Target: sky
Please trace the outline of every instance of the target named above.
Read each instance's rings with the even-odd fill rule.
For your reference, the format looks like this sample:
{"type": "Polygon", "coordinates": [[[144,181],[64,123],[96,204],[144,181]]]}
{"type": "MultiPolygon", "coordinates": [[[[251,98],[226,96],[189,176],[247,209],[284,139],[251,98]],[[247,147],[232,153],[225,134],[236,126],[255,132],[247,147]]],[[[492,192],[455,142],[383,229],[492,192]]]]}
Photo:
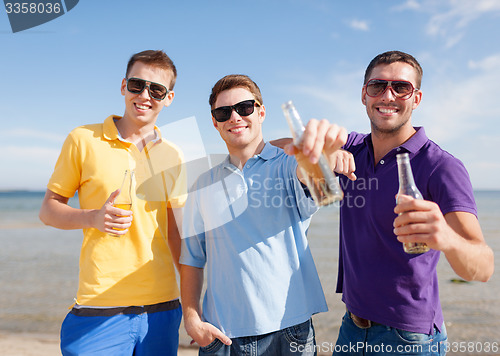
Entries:
{"type": "Polygon", "coordinates": [[[462,161],[468,169],[474,189],[500,189],[500,156],[496,147],[500,141],[500,110],[497,106],[500,86],[500,1],[492,0],[359,0],[355,2],[330,0],[180,1],[127,0],[89,1],[81,0],[73,9],[57,19],[25,31],[13,33],[6,12],[0,12],[1,83],[0,88],[0,190],[20,189],[44,190],[67,134],[78,125],[101,122],[111,114],[122,115],[125,106],[119,88],[130,56],[145,49],[162,49],[173,59],[178,71],[174,102],[162,111],[157,122],[164,136],[180,145],[189,161],[209,154],[227,153],[226,147],[211,122],[208,97],[215,82],[227,74],[247,74],[260,86],[266,108],[263,137],[268,140],[291,135],[280,107],[283,102],[293,100],[304,121],[313,118],[325,118],[352,131],[367,133],[370,129],[369,120],[360,99],[364,72],[370,60],[378,54],[390,50],[400,50],[414,55],[425,70],[422,84],[423,100],[412,116],[413,126],[424,126],[428,137],[462,161]]]}

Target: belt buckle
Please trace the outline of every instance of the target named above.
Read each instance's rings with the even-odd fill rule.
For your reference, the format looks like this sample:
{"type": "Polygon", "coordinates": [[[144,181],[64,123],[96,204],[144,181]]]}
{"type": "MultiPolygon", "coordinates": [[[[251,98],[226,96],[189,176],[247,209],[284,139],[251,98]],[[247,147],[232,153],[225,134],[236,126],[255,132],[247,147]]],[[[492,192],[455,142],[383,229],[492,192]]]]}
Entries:
{"type": "Polygon", "coordinates": [[[372,327],[372,323],[371,320],[368,320],[357,316],[350,312],[349,313],[351,319],[355,325],[359,328],[363,329],[367,329],[372,327]]]}

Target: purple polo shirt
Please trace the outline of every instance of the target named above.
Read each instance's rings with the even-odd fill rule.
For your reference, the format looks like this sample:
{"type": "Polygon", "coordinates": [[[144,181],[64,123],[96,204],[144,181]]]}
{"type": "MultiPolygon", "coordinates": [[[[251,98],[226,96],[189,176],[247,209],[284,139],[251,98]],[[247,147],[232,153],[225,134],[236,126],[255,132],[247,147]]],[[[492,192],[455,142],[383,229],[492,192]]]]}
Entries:
{"type": "Polygon", "coordinates": [[[391,151],[375,166],[371,135],[351,133],[344,148],[355,156],[357,181],[352,182],[344,176],[340,177],[345,196],[340,206],[340,243],[337,293],[343,293],[343,300],[350,311],[356,315],[385,325],[414,332],[432,334],[435,325],[439,330],[444,322],[440,303],[436,268],[440,255],[439,251],[431,250],[427,253],[415,255],[407,254],[393,232],[395,199],[398,189],[398,178],[396,154],[408,151],[416,184],[425,199],[437,202],[443,214],[456,211],[468,212],[478,216],[471,183],[467,171],[461,162],[427,138],[424,130],[421,126],[408,141],[391,151]]]}

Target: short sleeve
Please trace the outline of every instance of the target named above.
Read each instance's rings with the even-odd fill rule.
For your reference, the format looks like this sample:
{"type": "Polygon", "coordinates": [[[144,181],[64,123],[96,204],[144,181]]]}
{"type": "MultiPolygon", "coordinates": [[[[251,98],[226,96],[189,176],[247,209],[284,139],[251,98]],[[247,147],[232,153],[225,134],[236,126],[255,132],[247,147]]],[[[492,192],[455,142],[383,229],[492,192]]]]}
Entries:
{"type": "Polygon", "coordinates": [[[199,195],[197,190],[193,189],[189,194],[184,208],[184,212],[182,234],[182,241],[180,261],[181,264],[188,265],[199,268],[204,268],[206,261],[206,246],[204,221],[199,209],[198,200],[199,195]]]}
{"type": "Polygon", "coordinates": [[[179,163],[177,167],[177,176],[173,183],[172,191],[171,189],[168,200],[168,206],[174,208],[178,208],[183,207],[186,201],[187,197],[187,182],[186,167],[183,156],[182,152],[178,149],[179,159],[179,163]]]}
{"type": "Polygon", "coordinates": [[[67,137],[62,147],[61,152],[56,163],[54,171],[48,183],[47,188],[55,193],[63,196],[69,198],[73,196],[80,186],[81,176],[82,171],[81,156],[78,145],[75,141],[72,132],[67,137]]]}
{"type": "Polygon", "coordinates": [[[429,178],[428,194],[430,199],[438,204],[443,214],[459,211],[472,213],[477,216],[477,209],[473,193],[473,189],[468,172],[462,162],[449,154],[445,154],[429,178]]]}

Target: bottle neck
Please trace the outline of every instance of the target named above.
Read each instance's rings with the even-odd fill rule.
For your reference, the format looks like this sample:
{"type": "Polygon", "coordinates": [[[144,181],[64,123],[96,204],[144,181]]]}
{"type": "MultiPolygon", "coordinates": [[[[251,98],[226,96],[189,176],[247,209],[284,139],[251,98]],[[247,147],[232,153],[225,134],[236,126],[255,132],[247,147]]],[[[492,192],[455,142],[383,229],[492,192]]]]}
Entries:
{"type": "Polygon", "coordinates": [[[398,168],[399,184],[400,188],[404,186],[413,186],[416,184],[415,183],[410,163],[409,159],[401,159],[403,160],[398,159],[398,168]]]}

